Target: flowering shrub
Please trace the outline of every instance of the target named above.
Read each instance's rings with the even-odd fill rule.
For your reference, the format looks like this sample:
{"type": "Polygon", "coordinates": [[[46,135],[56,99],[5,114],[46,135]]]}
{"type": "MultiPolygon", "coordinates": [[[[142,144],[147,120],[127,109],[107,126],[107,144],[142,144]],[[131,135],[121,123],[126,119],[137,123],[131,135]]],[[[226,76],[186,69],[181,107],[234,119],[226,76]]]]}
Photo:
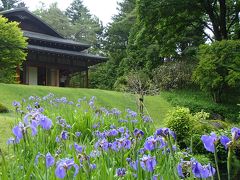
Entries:
{"type": "MultiPolygon", "coordinates": [[[[95,96],[90,99],[84,98],[79,99],[75,102],[71,101],[64,97],[60,98],[56,98],[52,93],[41,98],[32,96],[27,100],[23,100],[22,103],[14,102],[17,116],[15,124],[12,129],[12,137],[6,142],[9,146],[9,151],[5,157],[1,152],[2,158],[2,162],[1,166],[3,170],[0,174],[0,179],[18,179],[21,177],[25,179],[107,179],[174,179],[187,178],[191,179],[198,178],[206,178],[214,176],[216,171],[215,166],[198,162],[189,152],[181,152],[176,143],[176,136],[175,132],[168,128],[163,128],[155,129],[151,118],[146,116],[142,117],[132,110],[121,111],[116,108],[110,109],[102,108],[97,107],[95,96]]],[[[212,152],[212,137],[203,136],[205,147],[212,152]]],[[[222,141],[227,147],[230,142],[228,138],[223,136],[222,141]]],[[[239,139],[238,133],[234,135],[234,139],[239,139]]]]}

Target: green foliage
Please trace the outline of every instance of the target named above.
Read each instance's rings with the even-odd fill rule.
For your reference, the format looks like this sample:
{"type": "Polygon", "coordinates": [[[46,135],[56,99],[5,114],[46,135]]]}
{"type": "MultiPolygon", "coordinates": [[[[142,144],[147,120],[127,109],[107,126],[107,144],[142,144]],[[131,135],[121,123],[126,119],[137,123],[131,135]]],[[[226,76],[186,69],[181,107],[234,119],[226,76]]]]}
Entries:
{"type": "MultiPolygon", "coordinates": [[[[174,106],[178,106],[185,107],[189,108],[192,113],[195,113],[203,110],[204,111],[210,113],[210,118],[213,119],[225,119],[237,122],[239,111],[240,111],[240,107],[234,104],[217,104],[213,102],[212,103],[211,97],[204,93],[196,89],[188,90],[184,89],[182,90],[177,90],[170,92],[161,92],[162,96],[171,104],[174,106]]],[[[234,98],[238,99],[238,96],[234,98]]]]}
{"type": "Polygon", "coordinates": [[[119,77],[123,76],[127,67],[123,62],[127,55],[126,51],[128,42],[129,33],[136,19],[134,8],[135,8],[135,0],[125,0],[119,4],[119,13],[113,17],[113,22],[106,27],[103,40],[103,49],[106,54],[108,54],[109,59],[107,63],[95,67],[95,72],[92,71],[92,77],[91,81],[93,81],[91,87],[109,89],[113,89],[115,83],[119,77]]]}
{"type": "Polygon", "coordinates": [[[80,0],[76,0],[72,2],[72,4],[67,8],[66,12],[62,11],[58,8],[57,3],[55,3],[51,4],[47,9],[44,4],[38,9],[34,12],[37,15],[50,25],[60,33],[67,38],[82,42],[88,43],[92,45],[94,47],[90,50],[93,52],[99,52],[99,50],[101,42],[102,25],[98,18],[90,14],[88,9],[84,6],[80,0]]]}
{"type": "Polygon", "coordinates": [[[127,81],[127,77],[125,76],[120,76],[116,81],[114,84],[114,90],[119,91],[124,91],[122,92],[126,91],[127,81]]]}
{"type": "Polygon", "coordinates": [[[150,72],[159,65],[163,63],[163,58],[160,57],[160,48],[158,44],[154,38],[149,34],[149,30],[143,25],[141,21],[137,18],[136,22],[132,28],[130,32],[130,33],[128,41],[129,41],[127,48],[127,57],[123,60],[124,70],[126,73],[132,70],[138,71],[139,69],[143,70],[150,75],[149,71],[150,72]]]}
{"type": "Polygon", "coordinates": [[[0,103],[0,113],[5,113],[9,112],[8,108],[4,106],[4,105],[0,103]]]}
{"type": "Polygon", "coordinates": [[[162,65],[155,69],[154,70],[152,75],[153,77],[153,81],[156,85],[158,87],[163,90],[168,90],[175,89],[184,88],[190,85],[191,84],[191,80],[192,72],[194,66],[193,65],[186,62],[180,61],[182,62],[172,62],[166,63],[162,65]]]}
{"type": "Polygon", "coordinates": [[[97,52],[99,52],[99,48],[101,47],[101,37],[103,29],[102,24],[102,22],[95,16],[91,15],[88,9],[83,4],[82,0],[74,0],[67,9],[66,11],[66,15],[69,20],[70,20],[73,31],[70,37],[77,41],[90,43],[93,47],[92,51],[97,52]]]}
{"type": "Polygon", "coordinates": [[[240,50],[239,52],[240,45],[240,41],[229,40],[225,41],[215,42],[209,45],[204,45],[200,46],[199,53],[198,53],[200,61],[194,73],[193,78],[196,83],[200,85],[201,89],[211,93],[212,97],[215,102],[222,102],[223,96],[235,89],[239,88],[240,82],[240,50]]]}
{"type": "Polygon", "coordinates": [[[173,60],[178,59],[183,59],[186,57],[193,57],[196,51],[196,47],[200,44],[204,42],[203,31],[204,33],[203,27],[201,24],[201,12],[192,5],[198,2],[194,1],[187,0],[185,1],[175,0],[139,0],[137,8],[138,16],[141,23],[141,27],[140,33],[142,29],[146,32],[148,39],[150,39],[158,45],[159,49],[159,53],[161,57],[171,59],[173,60]],[[171,9],[171,11],[168,10],[171,9]]]}
{"type": "Polygon", "coordinates": [[[12,8],[26,7],[25,3],[21,0],[0,0],[0,11],[3,10],[8,10],[12,8]]]}
{"type": "Polygon", "coordinates": [[[225,129],[229,127],[227,123],[220,120],[209,120],[210,114],[203,111],[198,112],[194,114],[190,112],[189,108],[179,107],[178,107],[168,113],[166,117],[167,126],[171,128],[176,133],[179,146],[182,148],[190,147],[190,150],[195,154],[203,154],[206,152],[201,141],[199,141],[199,140],[203,134],[207,134],[213,131],[217,131],[221,129],[225,129]]]}
{"type": "Polygon", "coordinates": [[[24,38],[22,32],[18,26],[18,23],[14,22],[8,22],[8,20],[7,19],[0,16],[0,82],[11,83],[15,82],[14,76],[15,78],[16,68],[19,64],[19,67],[25,59],[26,57],[26,53],[24,49],[25,49],[27,45],[25,36],[24,38]]]}
{"type": "Polygon", "coordinates": [[[173,110],[169,112],[166,118],[167,126],[168,127],[176,133],[178,143],[181,148],[185,148],[190,145],[191,138],[194,133],[194,131],[193,133],[195,123],[196,123],[193,117],[188,108],[182,108],[178,107],[173,110]]]}
{"type": "Polygon", "coordinates": [[[117,78],[116,69],[116,65],[113,64],[112,61],[108,61],[108,62],[100,64],[90,68],[89,75],[89,80],[90,84],[89,84],[91,88],[108,89],[112,89],[117,78]]]}
{"type": "Polygon", "coordinates": [[[58,8],[57,3],[52,3],[47,9],[44,4],[38,9],[34,11],[34,15],[35,14],[45,21],[47,23],[50,25],[61,34],[65,37],[70,38],[73,32],[73,28],[67,16],[58,8]]]}

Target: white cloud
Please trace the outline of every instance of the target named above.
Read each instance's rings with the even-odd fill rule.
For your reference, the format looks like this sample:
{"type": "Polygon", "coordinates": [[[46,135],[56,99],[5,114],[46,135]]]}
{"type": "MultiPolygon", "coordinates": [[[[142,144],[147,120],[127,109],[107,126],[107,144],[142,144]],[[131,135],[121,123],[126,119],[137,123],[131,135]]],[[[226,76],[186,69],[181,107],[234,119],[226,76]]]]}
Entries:
{"type": "MultiPolygon", "coordinates": [[[[91,14],[96,15],[103,23],[105,25],[110,22],[111,22],[111,17],[115,14],[117,14],[117,2],[121,2],[123,0],[83,0],[84,5],[90,10],[91,14]]],[[[72,0],[41,0],[41,3],[42,2],[46,4],[48,6],[53,3],[56,2],[57,2],[60,9],[63,10],[64,10],[71,4],[72,0]]],[[[23,0],[30,9],[30,10],[34,10],[40,7],[40,1],[40,0],[23,0]]]]}

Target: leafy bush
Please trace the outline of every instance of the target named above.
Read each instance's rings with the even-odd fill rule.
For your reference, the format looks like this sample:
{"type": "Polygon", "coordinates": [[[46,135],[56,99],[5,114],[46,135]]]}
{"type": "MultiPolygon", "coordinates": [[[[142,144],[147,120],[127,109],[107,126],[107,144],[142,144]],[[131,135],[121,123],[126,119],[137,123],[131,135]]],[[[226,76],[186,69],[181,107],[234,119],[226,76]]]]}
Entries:
{"type": "Polygon", "coordinates": [[[191,114],[189,109],[187,108],[182,107],[178,107],[173,110],[169,112],[166,118],[167,122],[167,126],[171,128],[176,134],[178,139],[177,140],[180,147],[180,148],[184,148],[189,147],[196,154],[200,154],[205,153],[205,150],[202,144],[199,140],[201,137],[203,133],[209,133],[215,130],[224,129],[224,128],[228,128],[228,124],[220,120],[209,120],[210,114],[203,111],[195,113],[196,114],[191,114]]]}
{"type": "Polygon", "coordinates": [[[186,87],[190,84],[191,84],[191,80],[192,72],[194,66],[192,64],[188,64],[185,62],[172,62],[168,63],[164,63],[166,64],[160,66],[153,71],[153,80],[157,87],[158,86],[160,89],[165,90],[176,89],[186,87]]]}
{"type": "Polygon", "coordinates": [[[125,91],[126,90],[127,82],[127,77],[125,76],[120,76],[116,81],[114,84],[114,90],[119,91],[125,91]]]}
{"type": "Polygon", "coordinates": [[[27,45],[25,36],[23,38],[23,33],[18,26],[18,23],[14,22],[7,22],[9,21],[1,16],[0,17],[0,82],[8,83],[12,83],[15,81],[15,77],[16,72],[15,70],[18,65],[21,65],[24,60],[25,60],[26,54],[24,49],[25,49],[27,45]]]}
{"type": "Polygon", "coordinates": [[[206,112],[210,113],[210,119],[219,119],[226,120],[224,119],[230,120],[236,122],[238,118],[240,109],[240,106],[238,106],[234,104],[218,104],[211,101],[211,97],[209,97],[204,93],[197,90],[177,90],[175,91],[170,92],[172,93],[166,92],[162,92],[162,94],[167,101],[170,102],[171,105],[176,106],[186,107],[189,108],[192,113],[196,113],[202,111],[202,110],[206,112]]]}
{"type": "Polygon", "coordinates": [[[190,145],[190,141],[191,137],[193,134],[193,132],[195,121],[193,117],[188,108],[182,108],[178,107],[173,110],[169,112],[166,118],[167,122],[167,126],[171,129],[176,133],[178,143],[181,148],[185,148],[190,145]]]}
{"type": "Polygon", "coordinates": [[[7,107],[6,107],[2,104],[0,102],[0,113],[7,113],[9,111],[7,107]]]}
{"type": "Polygon", "coordinates": [[[201,45],[198,53],[199,63],[193,74],[193,79],[196,83],[200,85],[201,89],[211,93],[212,97],[215,102],[223,102],[223,96],[238,88],[240,85],[240,72],[239,68],[240,64],[240,41],[232,40],[226,40],[222,41],[217,41],[209,45],[201,45]]]}

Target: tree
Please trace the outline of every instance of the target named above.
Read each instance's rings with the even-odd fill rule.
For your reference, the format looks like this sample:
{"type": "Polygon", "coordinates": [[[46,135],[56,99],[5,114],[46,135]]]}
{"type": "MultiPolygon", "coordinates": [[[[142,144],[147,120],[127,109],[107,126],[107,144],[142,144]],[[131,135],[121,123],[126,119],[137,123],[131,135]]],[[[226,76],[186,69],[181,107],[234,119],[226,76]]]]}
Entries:
{"type": "Polygon", "coordinates": [[[125,70],[124,64],[122,64],[123,59],[127,57],[126,49],[127,49],[129,33],[135,22],[136,17],[135,14],[135,0],[125,0],[121,3],[119,3],[119,13],[113,17],[113,22],[106,27],[103,39],[103,49],[106,54],[108,54],[109,59],[107,63],[99,66],[100,69],[96,68],[96,72],[91,75],[92,79],[98,79],[99,81],[95,83],[96,88],[103,85],[101,84],[105,82],[107,83],[103,86],[108,89],[113,89],[114,85],[117,80],[117,78],[123,75],[125,70]],[[106,81],[106,77],[110,79],[110,81],[106,81]],[[104,74],[103,76],[100,72],[104,74]]]}
{"type": "Polygon", "coordinates": [[[201,89],[211,93],[214,101],[219,103],[223,101],[223,96],[235,89],[235,90],[240,87],[240,50],[239,52],[240,46],[240,40],[224,40],[222,41],[217,41],[209,45],[204,45],[200,46],[199,53],[198,52],[199,58],[199,63],[194,73],[193,78],[196,83],[200,85],[201,89]]]}
{"type": "Polygon", "coordinates": [[[90,52],[99,52],[99,48],[101,48],[101,37],[103,30],[102,22],[95,16],[92,16],[89,11],[83,4],[82,0],[75,0],[71,3],[70,7],[67,8],[66,13],[67,16],[70,20],[73,26],[73,31],[72,38],[75,40],[90,43],[93,47],[90,52]]]}
{"type": "Polygon", "coordinates": [[[212,41],[217,40],[219,41],[225,39],[239,39],[240,35],[239,20],[240,4],[240,0],[140,0],[138,6],[138,11],[141,19],[149,28],[153,28],[153,31],[158,31],[164,27],[167,27],[169,31],[176,30],[176,35],[180,35],[190,28],[192,28],[204,34],[206,38],[212,41]]]}
{"type": "Polygon", "coordinates": [[[142,63],[141,67],[152,66],[156,66],[161,64],[160,60],[169,61],[196,61],[196,54],[199,45],[203,44],[207,41],[213,42],[217,40],[218,41],[225,39],[239,39],[240,29],[239,15],[240,7],[240,1],[236,0],[159,0],[140,0],[137,4],[137,14],[138,20],[136,25],[135,25],[138,30],[131,34],[133,40],[129,47],[129,63],[133,61],[133,59],[139,59],[142,63]],[[154,47],[158,53],[150,54],[150,58],[146,56],[152,48],[152,45],[156,45],[154,47]],[[158,59],[158,61],[152,61],[152,59],[158,59]]]}
{"type": "Polygon", "coordinates": [[[26,39],[23,35],[22,31],[18,28],[18,23],[14,22],[8,22],[8,20],[7,19],[0,16],[0,82],[6,82],[11,83],[15,81],[14,77],[16,72],[16,67],[21,65],[23,61],[24,61],[26,57],[26,53],[25,51],[27,44],[26,39]]]}
{"type": "Polygon", "coordinates": [[[25,3],[23,2],[21,1],[23,0],[1,0],[0,3],[0,10],[7,10],[12,8],[21,7],[26,7],[25,3]]]}
{"type": "Polygon", "coordinates": [[[57,3],[54,3],[50,5],[49,8],[46,8],[44,4],[38,9],[34,11],[34,15],[35,14],[45,21],[47,23],[50,25],[66,38],[71,38],[71,37],[73,34],[73,26],[66,15],[58,8],[57,3]]]}

